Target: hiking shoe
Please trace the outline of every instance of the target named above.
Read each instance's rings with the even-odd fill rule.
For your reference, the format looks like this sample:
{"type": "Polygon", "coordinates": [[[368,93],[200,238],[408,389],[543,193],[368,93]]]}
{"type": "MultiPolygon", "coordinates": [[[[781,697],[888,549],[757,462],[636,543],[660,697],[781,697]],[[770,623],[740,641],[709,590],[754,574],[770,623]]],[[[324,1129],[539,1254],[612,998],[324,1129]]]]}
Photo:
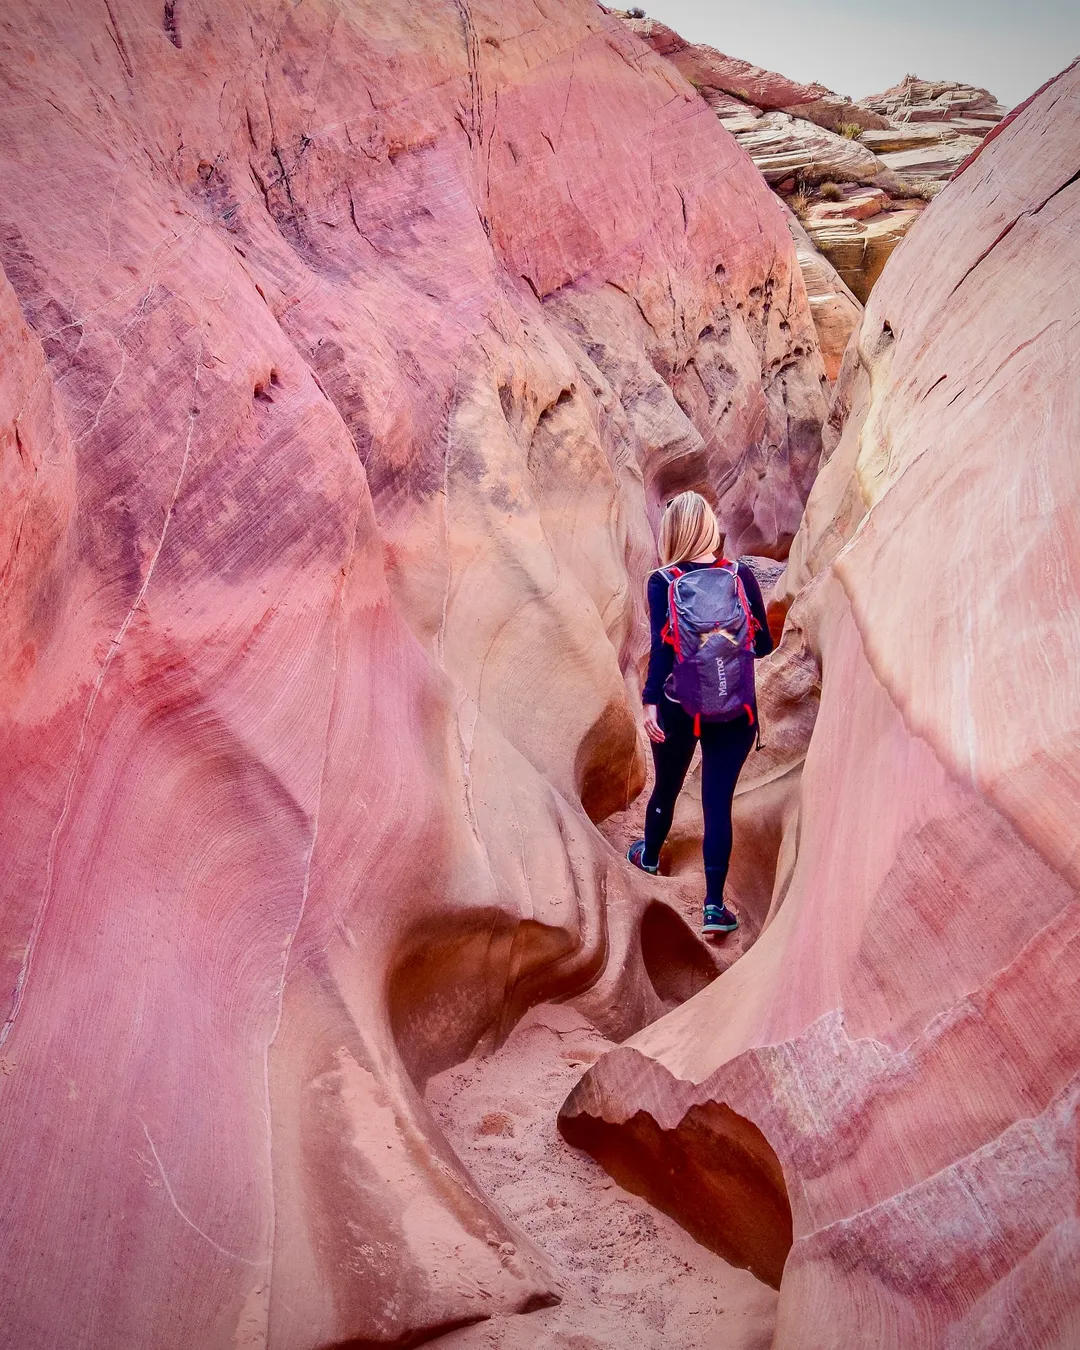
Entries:
{"type": "Polygon", "coordinates": [[[627,859],[636,867],[652,875],[658,875],[658,865],[648,865],[643,861],[645,842],[642,838],[632,843],[626,854],[627,859]]]}
{"type": "Polygon", "coordinates": [[[719,906],[706,904],[704,910],[703,934],[726,934],[734,931],[738,926],[738,920],[734,913],[724,905],[719,906]]]}

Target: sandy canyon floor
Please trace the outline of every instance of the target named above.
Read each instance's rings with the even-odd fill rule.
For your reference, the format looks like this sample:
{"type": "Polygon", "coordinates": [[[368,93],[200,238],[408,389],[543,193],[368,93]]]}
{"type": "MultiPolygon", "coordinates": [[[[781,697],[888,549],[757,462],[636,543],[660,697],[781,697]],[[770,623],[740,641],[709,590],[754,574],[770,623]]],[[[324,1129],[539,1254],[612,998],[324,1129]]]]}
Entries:
{"type": "MultiPolygon", "coordinates": [[[[556,1129],[557,1110],[585,1070],[613,1046],[572,1003],[534,1007],[495,1054],[467,1061],[430,1080],[427,1104],[470,1173],[506,1214],[550,1258],[562,1288],[562,1304],[524,1316],[501,1317],[453,1332],[436,1342],[449,1350],[753,1350],[764,1350],[771,1344],[777,1295],[747,1271],[734,1268],[696,1242],[668,1217],[617,1185],[591,1157],[567,1145],[556,1129]]],[[[703,883],[699,852],[688,851],[675,876],[658,878],[658,890],[696,929],[703,883]]],[[[605,822],[601,830],[619,852],[640,835],[650,783],[630,808],[605,822]]],[[[719,966],[726,966],[743,950],[739,933],[715,945],[719,966]]],[[[693,774],[688,795],[695,797],[693,774]]]]}
{"type": "Polygon", "coordinates": [[[562,1285],[562,1304],[524,1316],[494,1319],[449,1334],[437,1343],[453,1350],[725,1350],[766,1350],[771,1341],[777,1295],[746,1271],[734,1268],[698,1244],[674,1222],[616,1185],[590,1157],[566,1145],[556,1130],[556,1111],[580,1075],[612,1045],[571,1005],[545,1005],[530,1011],[496,1054],[460,1065],[431,1080],[427,1097],[439,1123],[469,1171],[501,1208],[550,1258],[562,1285]]]}

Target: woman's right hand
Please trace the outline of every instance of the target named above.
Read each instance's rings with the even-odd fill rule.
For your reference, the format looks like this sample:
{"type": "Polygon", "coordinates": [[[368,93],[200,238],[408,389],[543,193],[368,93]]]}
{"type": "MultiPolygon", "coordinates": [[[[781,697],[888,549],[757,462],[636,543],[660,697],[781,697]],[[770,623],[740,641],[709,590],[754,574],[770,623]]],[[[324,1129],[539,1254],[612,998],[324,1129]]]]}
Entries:
{"type": "Polygon", "coordinates": [[[658,721],[656,705],[645,704],[643,709],[644,713],[644,725],[647,736],[654,743],[659,744],[665,741],[665,734],[658,721]]]}

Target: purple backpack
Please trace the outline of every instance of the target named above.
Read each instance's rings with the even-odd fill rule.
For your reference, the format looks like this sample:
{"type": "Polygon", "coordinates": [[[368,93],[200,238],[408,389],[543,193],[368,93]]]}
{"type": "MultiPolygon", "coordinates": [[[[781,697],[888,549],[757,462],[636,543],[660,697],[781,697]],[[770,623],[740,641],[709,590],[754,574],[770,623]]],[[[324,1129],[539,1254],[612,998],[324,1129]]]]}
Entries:
{"type": "Polygon", "coordinates": [[[675,647],[674,669],[665,684],[665,692],[694,717],[696,731],[702,718],[708,721],[731,721],[745,712],[755,723],[754,635],[759,625],[753,617],[736,564],[723,559],[708,568],[685,571],[677,565],[660,570],[669,583],[668,618],[663,637],[675,647]]]}

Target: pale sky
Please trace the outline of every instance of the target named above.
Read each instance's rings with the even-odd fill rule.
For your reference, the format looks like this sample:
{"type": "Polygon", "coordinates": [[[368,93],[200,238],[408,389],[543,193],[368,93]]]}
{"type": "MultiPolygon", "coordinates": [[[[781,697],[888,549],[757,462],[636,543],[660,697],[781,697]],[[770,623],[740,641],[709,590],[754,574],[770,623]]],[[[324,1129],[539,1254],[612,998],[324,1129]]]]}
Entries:
{"type": "Polygon", "coordinates": [[[1080,54],[1080,0],[639,0],[646,13],[675,28],[686,40],[701,42],[806,83],[814,80],[855,99],[881,92],[910,72],[927,79],[954,79],[987,88],[1008,107],[1020,102],[1080,54]]]}

